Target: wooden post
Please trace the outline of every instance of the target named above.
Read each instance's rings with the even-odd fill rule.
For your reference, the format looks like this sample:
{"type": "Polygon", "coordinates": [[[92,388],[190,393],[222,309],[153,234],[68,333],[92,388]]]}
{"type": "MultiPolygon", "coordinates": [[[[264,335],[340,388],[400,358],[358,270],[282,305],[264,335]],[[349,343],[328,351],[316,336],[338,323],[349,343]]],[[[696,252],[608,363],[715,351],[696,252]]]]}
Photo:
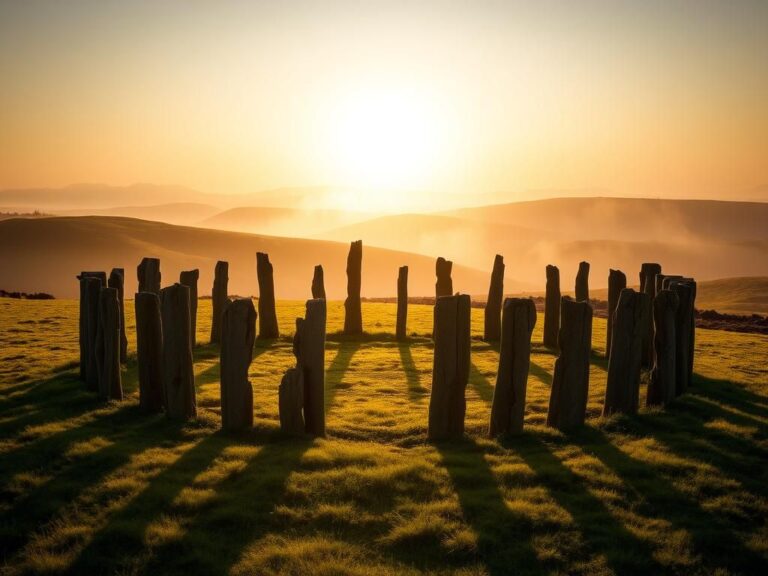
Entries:
{"type": "Polygon", "coordinates": [[[124,297],[124,268],[113,268],[108,279],[108,286],[117,290],[118,294],[119,313],[120,325],[120,362],[125,363],[127,359],[127,347],[128,343],[127,338],[125,322],[124,297]]]}
{"type": "Polygon", "coordinates": [[[166,413],[170,418],[186,420],[197,416],[192,353],[190,340],[189,288],[178,283],[161,290],[161,301],[163,336],[163,394],[166,413]]]}
{"type": "Polygon", "coordinates": [[[396,339],[401,340],[406,339],[407,329],[408,288],[408,266],[399,267],[397,285],[397,303],[396,326],[396,339]]]}
{"type": "Polygon", "coordinates": [[[564,296],[561,301],[561,318],[559,334],[560,355],[555,362],[553,379],[547,421],[547,425],[561,430],[583,424],[585,419],[589,380],[589,358],[591,350],[592,309],[586,300],[576,301],[564,296]]]}
{"type": "Polygon", "coordinates": [[[639,401],[640,376],[642,360],[642,344],[647,318],[650,314],[650,298],[644,293],[625,288],[620,293],[614,314],[611,353],[609,361],[606,390],[603,412],[606,416],[616,412],[620,413],[633,414],[637,412],[639,401]]]}
{"type": "Polygon", "coordinates": [[[255,325],[257,314],[251,299],[234,299],[226,308],[222,318],[222,339],[220,353],[220,383],[222,430],[237,430],[248,429],[253,426],[253,389],[248,377],[248,370],[252,360],[256,329],[255,325]]]}
{"type": "Polygon", "coordinates": [[[656,296],[653,302],[654,334],[654,363],[650,376],[646,402],[648,406],[659,405],[666,405],[674,399],[676,394],[676,317],[679,304],[679,299],[676,293],[667,289],[663,289],[656,296]]]}
{"type": "Polygon", "coordinates": [[[347,261],[346,274],[347,272],[347,297],[345,301],[345,313],[344,334],[351,334],[358,335],[363,333],[361,303],[361,277],[362,255],[362,239],[351,243],[347,261]]]}
{"type": "Polygon", "coordinates": [[[438,257],[436,261],[436,275],[437,279],[436,284],[436,298],[444,296],[449,296],[453,294],[453,289],[451,273],[452,271],[452,261],[447,260],[442,257],[438,257]]]}
{"type": "Polygon", "coordinates": [[[159,295],[161,284],[160,259],[145,257],[137,267],[138,283],[138,292],[152,292],[159,295]]]}
{"type": "Polygon", "coordinates": [[[494,259],[488,296],[485,308],[484,323],[484,341],[498,341],[501,336],[501,311],[503,295],[503,283],[505,267],[502,256],[497,254],[494,259]]]}
{"type": "Polygon", "coordinates": [[[322,265],[315,265],[314,270],[312,283],[311,290],[313,299],[323,298],[324,299],[326,298],[326,294],[324,286],[324,274],[323,270],[322,265]]]}
{"type": "Polygon", "coordinates": [[[181,271],[179,283],[189,288],[190,294],[190,343],[193,350],[196,345],[197,324],[198,294],[199,269],[194,269],[189,271],[181,271]]]}
{"type": "Polygon", "coordinates": [[[580,262],[575,282],[575,300],[589,302],[589,278],[590,264],[585,261],[580,262]]]}
{"type": "Polygon", "coordinates": [[[494,391],[489,430],[489,434],[492,438],[500,434],[522,432],[524,419],[527,382],[530,363],[531,337],[536,321],[537,315],[535,304],[531,298],[506,298],[503,307],[499,361],[496,384],[494,391]]]}
{"type": "Polygon", "coordinates": [[[608,281],[608,299],[607,322],[606,347],[606,352],[605,356],[609,359],[612,342],[612,334],[614,322],[614,315],[618,302],[620,294],[626,287],[626,276],[622,271],[610,269],[608,281]]]}
{"type": "Polygon", "coordinates": [[[544,345],[552,349],[557,349],[560,317],[560,309],[561,297],[559,269],[553,265],[547,265],[546,270],[546,283],[545,312],[543,332],[543,341],[544,345]]]}
{"type": "Polygon", "coordinates": [[[150,413],[161,412],[163,408],[163,371],[162,367],[163,347],[163,339],[160,300],[157,294],[150,292],[135,293],[135,305],[139,391],[139,404],[142,410],[150,413]]]}
{"type": "Polygon", "coordinates": [[[120,309],[117,288],[106,287],[101,289],[99,297],[99,324],[97,344],[97,358],[99,375],[98,388],[99,397],[104,400],[123,400],[123,394],[121,382],[120,355],[120,309]]]}
{"type": "Polygon", "coordinates": [[[215,267],[214,281],[212,291],[212,315],[211,338],[211,343],[220,343],[221,339],[221,325],[223,312],[229,303],[228,290],[228,262],[224,261],[218,261],[215,267]]]}
{"type": "Polygon", "coordinates": [[[432,440],[455,439],[462,438],[464,431],[464,420],[466,408],[465,392],[468,381],[470,358],[470,297],[466,295],[437,297],[434,312],[434,354],[432,388],[429,409],[428,437],[432,440]]]}
{"type": "Polygon", "coordinates": [[[304,417],[306,433],[316,436],[325,436],[324,392],[325,386],[325,341],[327,312],[325,299],[313,299],[307,301],[305,319],[297,319],[297,330],[294,344],[297,358],[297,366],[302,372],[304,384],[304,417]]]}

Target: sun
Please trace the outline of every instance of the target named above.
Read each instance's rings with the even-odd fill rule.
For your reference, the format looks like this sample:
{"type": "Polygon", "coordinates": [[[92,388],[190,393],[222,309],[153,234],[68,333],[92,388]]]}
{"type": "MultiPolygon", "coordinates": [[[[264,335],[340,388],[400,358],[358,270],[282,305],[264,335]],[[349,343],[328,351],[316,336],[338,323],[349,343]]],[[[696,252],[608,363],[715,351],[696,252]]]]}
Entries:
{"type": "Polygon", "coordinates": [[[336,172],[344,185],[366,190],[371,197],[367,199],[368,208],[390,206],[405,201],[407,192],[428,187],[438,169],[442,149],[441,136],[442,131],[438,107],[426,94],[415,91],[384,89],[354,91],[339,100],[332,127],[332,154],[336,172]]]}

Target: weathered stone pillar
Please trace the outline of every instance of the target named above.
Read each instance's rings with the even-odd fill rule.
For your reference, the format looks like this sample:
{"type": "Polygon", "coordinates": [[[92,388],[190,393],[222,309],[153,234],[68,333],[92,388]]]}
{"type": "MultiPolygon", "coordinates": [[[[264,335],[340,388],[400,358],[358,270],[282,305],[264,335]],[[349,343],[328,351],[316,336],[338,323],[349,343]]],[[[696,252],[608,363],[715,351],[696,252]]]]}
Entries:
{"type": "Polygon", "coordinates": [[[620,294],[626,287],[626,276],[622,271],[610,269],[608,281],[608,299],[607,322],[606,345],[606,357],[610,357],[612,333],[614,321],[614,315],[618,302],[620,294]]]}
{"type": "Polygon", "coordinates": [[[270,263],[268,254],[257,251],[257,276],[259,288],[258,310],[259,332],[258,337],[261,339],[278,338],[279,334],[279,329],[276,314],[273,272],[273,265],[270,263]]]}
{"type": "Polygon", "coordinates": [[[124,296],[124,268],[113,268],[108,279],[108,286],[116,289],[118,293],[118,297],[120,324],[120,362],[125,363],[127,359],[127,347],[128,343],[127,339],[125,323],[124,296]]]}
{"type": "Polygon", "coordinates": [[[222,320],[222,339],[220,353],[220,372],[221,414],[222,430],[237,430],[248,429],[253,426],[253,389],[248,377],[248,370],[252,360],[255,338],[257,313],[250,298],[234,299],[225,309],[222,320]]]}
{"type": "Polygon", "coordinates": [[[98,396],[104,400],[123,400],[123,394],[121,382],[120,359],[120,309],[117,288],[106,287],[101,289],[99,297],[99,322],[97,343],[98,385],[98,396]]]}
{"type": "Polygon", "coordinates": [[[196,346],[197,322],[196,324],[198,304],[198,291],[199,269],[195,269],[188,271],[181,271],[179,283],[189,288],[190,294],[190,343],[193,350],[196,346]]]}
{"type": "Polygon", "coordinates": [[[211,337],[211,343],[220,343],[221,339],[221,325],[223,312],[229,303],[228,290],[228,262],[224,261],[218,261],[215,267],[214,281],[212,291],[212,314],[211,337]]]}
{"type": "Polygon", "coordinates": [[[664,289],[655,296],[653,303],[654,333],[654,364],[651,372],[648,386],[646,402],[648,406],[659,405],[665,405],[675,399],[676,391],[676,318],[679,301],[677,294],[670,290],[664,289]]]}
{"type": "MultiPolygon", "coordinates": [[[[656,285],[656,277],[663,271],[659,263],[642,263],[639,278],[639,290],[647,295],[651,302],[651,306],[657,292],[656,285]]],[[[647,367],[651,367],[653,363],[653,314],[650,314],[648,319],[647,324],[643,338],[643,366],[647,367]]]]}
{"type": "Polygon", "coordinates": [[[693,369],[693,362],[695,338],[695,323],[694,306],[697,284],[692,279],[686,278],[668,282],[669,289],[677,294],[679,302],[676,317],[676,360],[675,364],[676,374],[676,396],[686,393],[691,384],[693,369]]]}
{"type": "Polygon", "coordinates": [[[639,401],[640,376],[642,360],[642,344],[647,318],[651,313],[650,298],[644,293],[625,288],[621,292],[613,314],[614,318],[610,359],[609,360],[603,415],[615,413],[633,414],[637,412],[639,401]]]}
{"type": "Polygon", "coordinates": [[[465,392],[468,381],[470,360],[470,297],[466,295],[437,297],[434,312],[434,352],[432,386],[429,409],[428,437],[432,440],[455,439],[462,438],[464,431],[464,420],[466,408],[465,392]]]}
{"type": "Polygon", "coordinates": [[[298,436],[305,433],[305,424],[303,416],[304,388],[304,384],[303,371],[299,368],[290,368],[285,373],[279,387],[279,414],[281,431],[285,434],[293,436],[298,436]]]}
{"type": "Polygon", "coordinates": [[[559,342],[560,354],[555,362],[553,379],[547,421],[548,426],[563,429],[583,424],[585,419],[589,381],[592,322],[592,309],[586,300],[579,302],[564,296],[561,301],[561,320],[559,332],[559,342]]]}
{"type": "Polygon", "coordinates": [[[192,352],[190,341],[189,288],[178,283],[161,290],[161,301],[163,336],[163,395],[166,414],[172,418],[184,420],[197,417],[192,352]]]}
{"type": "Polygon", "coordinates": [[[361,303],[361,277],[362,255],[362,239],[351,243],[347,261],[346,274],[347,272],[347,297],[345,301],[345,313],[344,334],[363,334],[361,303]]]}
{"type": "Polygon", "coordinates": [[[96,331],[94,328],[93,335],[94,339],[92,342],[89,335],[89,322],[97,322],[98,310],[98,301],[90,306],[94,306],[95,316],[91,314],[92,311],[89,305],[89,293],[87,288],[88,284],[84,279],[91,278],[98,278],[101,282],[100,288],[107,285],[106,272],[93,272],[83,271],[77,277],[80,287],[79,330],[80,363],[79,368],[81,381],[87,382],[88,365],[92,347],[95,342],[95,335],[96,331]]]}
{"type": "Polygon", "coordinates": [[[536,322],[537,314],[534,302],[529,298],[507,298],[504,302],[502,319],[499,361],[496,384],[494,391],[489,430],[489,434],[492,438],[500,434],[522,432],[524,419],[526,393],[531,351],[531,336],[536,322]]]}
{"type": "Polygon", "coordinates": [[[152,292],[160,295],[161,282],[160,260],[156,258],[150,258],[144,257],[137,268],[138,282],[138,292],[152,292]]]}
{"type": "Polygon", "coordinates": [[[163,347],[163,337],[160,300],[157,294],[150,292],[135,293],[135,305],[137,348],[137,356],[139,391],[139,404],[142,410],[150,413],[161,412],[163,408],[163,371],[162,367],[163,347]]]}
{"type": "Polygon", "coordinates": [[[313,299],[323,298],[324,299],[326,298],[326,294],[324,286],[324,274],[323,270],[322,265],[315,265],[314,270],[312,283],[311,290],[313,299]]]}
{"type": "Polygon", "coordinates": [[[294,347],[297,360],[297,368],[301,370],[304,384],[303,406],[304,410],[305,432],[315,436],[325,436],[325,408],[324,404],[325,374],[325,364],[326,304],[325,299],[313,299],[307,301],[305,319],[297,319],[297,329],[294,341],[294,347]]]}
{"type": "Polygon", "coordinates": [[[99,304],[100,292],[104,284],[102,277],[86,276],[81,279],[81,295],[84,291],[84,308],[85,312],[84,325],[85,332],[84,337],[85,375],[85,381],[89,390],[98,392],[99,373],[97,349],[99,321],[99,304]]]}
{"type": "Polygon", "coordinates": [[[397,284],[397,304],[396,327],[396,338],[399,340],[405,340],[407,332],[407,318],[408,296],[408,266],[403,266],[399,268],[397,284]]]}
{"type": "Polygon", "coordinates": [[[436,298],[443,296],[451,296],[453,293],[452,276],[451,278],[452,266],[452,261],[445,260],[443,257],[438,257],[436,261],[436,275],[437,279],[436,284],[436,298]]]}
{"type": "Polygon", "coordinates": [[[590,264],[585,261],[580,262],[575,282],[575,300],[589,302],[589,278],[590,264]]]}
{"type": "Polygon", "coordinates": [[[498,341],[501,336],[501,311],[503,295],[503,282],[505,267],[502,255],[496,255],[494,261],[489,290],[488,297],[485,308],[484,323],[484,341],[498,341]]]}
{"type": "Polygon", "coordinates": [[[545,310],[543,332],[543,341],[544,345],[555,350],[558,345],[558,335],[560,319],[560,309],[561,297],[559,269],[553,265],[547,265],[546,270],[546,283],[545,310]]]}
{"type": "Polygon", "coordinates": [[[683,276],[677,275],[673,275],[657,274],[655,278],[655,287],[654,296],[663,289],[665,285],[665,281],[669,280],[670,281],[676,279],[680,280],[683,279],[683,276]]]}

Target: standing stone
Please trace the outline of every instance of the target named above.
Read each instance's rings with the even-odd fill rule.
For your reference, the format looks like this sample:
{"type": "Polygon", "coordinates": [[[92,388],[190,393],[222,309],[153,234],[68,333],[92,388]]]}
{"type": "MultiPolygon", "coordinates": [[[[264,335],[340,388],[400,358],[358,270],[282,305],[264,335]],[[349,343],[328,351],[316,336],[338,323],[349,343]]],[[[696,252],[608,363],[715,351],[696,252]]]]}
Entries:
{"type": "Polygon", "coordinates": [[[190,294],[190,344],[194,351],[196,344],[197,325],[198,293],[199,269],[194,269],[189,271],[181,271],[179,283],[189,288],[190,294]]]}
{"type": "Polygon", "coordinates": [[[656,275],[655,280],[655,288],[654,295],[661,291],[665,287],[665,283],[674,280],[682,280],[684,276],[678,275],[666,275],[661,273],[656,275]]]}
{"type": "Polygon", "coordinates": [[[585,261],[580,262],[575,282],[575,300],[589,302],[589,278],[590,264],[585,261]]]}
{"type": "Polygon", "coordinates": [[[166,413],[170,418],[186,420],[197,416],[192,353],[190,342],[189,288],[178,283],[161,290],[161,301],[163,336],[163,396],[166,413]]]}
{"type": "MultiPolygon", "coordinates": [[[[79,328],[80,365],[79,363],[80,379],[86,383],[87,379],[88,363],[92,344],[89,340],[88,332],[89,322],[89,304],[86,278],[96,278],[101,280],[101,286],[107,286],[106,272],[91,272],[83,271],[77,277],[80,287],[79,328]]],[[[96,315],[98,315],[98,305],[96,305],[96,315]]]]}
{"type": "Polygon", "coordinates": [[[139,406],[145,412],[154,413],[163,411],[163,371],[162,367],[163,347],[163,337],[160,300],[157,294],[150,292],[135,293],[135,305],[137,348],[137,356],[139,391],[139,406]]]}
{"type": "Polygon", "coordinates": [[[437,297],[434,309],[434,353],[432,386],[429,409],[428,437],[432,440],[457,439],[463,437],[466,406],[465,393],[469,375],[470,355],[470,297],[466,295],[437,297]]]}
{"type": "Polygon", "coordinates": [[[561,297],[559,269],[553,265],[547,265],[546,270],[546,285],[545,308],[543,335],[543,341],[544,345],[552,349],[556,349],[558,345],[558,335],[560,319],[560,309],[561,297]]]}
{"type": "Polygon", "coordinates": [[[688,278],[669,281],[669,288],[677,294],[679,302],[676,317],[676,360],[675,364],[676,372],[676,396],[686,393],[691,384],[693,370],[694,340],[695,325],[694,306],[696,291],[696,282],[688,278]]]}
{"type": "Polygon", "coordinates": [[[108,287],[101,289],[99,297],[99,323],[97,345],[97,355],[99,379],[98,384],[98,393],[100,398],[104,400],[123,400],[123,394],[121,382],[120,359],[120,309],[117,288],[108,287]]]}
{"type": "Polygon", "coordinates": [[[437,279],[436,284],[436,298],[444,296],[451,296],[453,293],[452,276],[451,278],[452,266],[452,261],[445,260],[443,257],[438,257],[436,261],[436,275],[437,279]]]}
{"type": "Polygon", "coordinates": [[[616,309],[621,292],[626,288],[626,276],[622,271],[610,269],[608,281],[608,298],[607,321],[606,346],[606,357],[610,357],[610,353],[612,344],[612,334],[614,318],[614,313],[616,309]]]}
{"type": "Polygon", "coordinates": [[[503,306],[499,360],[496,384],[493,397],[489,433],[492,438],[500,434],[522,432],[524,419],[526,392],[531,350],[531,336],[536,322],[537,314],[534,302],[529,298],[506,298],[503,306]]]}
{"type": "Polygon", "coordinates": [[[615,413],[635,414],[638,409],[643,336],[650,311],[650,298],[644,293],[625,288],[620,293],[613,315],[613,326],[612,339],[603,412],[605,416],[615,413]]]}
{"type": "Polygon", "coordinates": [[[592,309],[587,301],[576,301],[564,296],[561,301],[561,320],[559,332],[559,343],[560,353],[555,363],[547,421],[547,425],[561,430],[584,424],[588,395],[592,323],[592,309]]]}
{"type": "Polygon", "coordinates": [[[85,381],[89,390],[98,392],[99,370],[97,348],[99,324],[99,305],[100,291],[104,285],[102,277],[86,276],[81,279],[81,292],[85,292],[85,314],[84,325],[85,331],[84,338],[85,348],[84,353],[86,362],[85,367],[85,381]]]}
{"type": "Polygon", "coordinates": [[[408,286],[408,266],[403,266],[399,268],[397,284],[397,303],[396,326],[396,338],[403,341],[406,337],[407,329],[408,286]]]}
{"type": "Polygon", "coordinates": [[[654,335],[654,364],[651,372],[648,386],[646,402],[648,406],[659,405],[665,405],[674,400],[676,393],[676,318],[679,301],[677,294],[671,290],[664,289],[656,295],[653,301],[654,335]]]}
{"type": "MultiPolygon", "coordinates": [[[[639,278],[640,285],[639,290],[647,295],[651,302],[651,306],[657,292],[656,285],[656,278],[662,271],[661,265],[657,263],[642,263],[639,278]]],[[[653,313],[649,315],[643,338],[643,365],[646,367],[651,367],[653,363],[653,313]]]]}
{"type": "Polygon", "coordinates": [[[108,286],[117,290],[118,296],[120,323],[120,362],[125,363],[127,359],[127,346],[128,344],[125,323],[124,296],[124,268],[113,268],[108,279],[108,286]]]}
{"type": "Polygon", "coordinates": [[[301,370],[304,386],[303,404],[304,410],[305,432],[315,436],[325,436],[325,402],[324,398],[325,382],[325,341],[327,312],[325,299],[313,299],[307,301],[305,319],[297,319],[297,327],[294,342],[295,354],[297,358],[297,368],[301,370]]]}
{"type": "Polygon", "coordinates": [[[274,286],[273,271],[273,265],[270,263],[268,254],[257,251],[257,276],[259,288],[258,310],[259,332],[259,339],[277,338],[279,334],[278,324],[276,314],[274,286]]]}
{"type": "Polygon", "coordinates": [[[248,429],[253,426],[253,389],[248,377],[248,370],[252,360],[255,337],[257,313],[250,298],[233,300],[225,309],[222,320],[222,338],[220,354],[220,383],[222,430],[237,430],[248,429]]]}
{"type": "Polygon", "coordinates": [[[228,262],[224,261],[218,261],[215,267],[214,281],[212,291],[212,314],[211,337],[211,343],[220,343],[221,339],[221,325],[223,312],[229,303],[228,290],[228,262]]]}
{"type": "Polygon", "coordinates": [[[317,299],[319,298],[326,299],[326,294],[324,284],[324,274],[323,270],[322,265],[316,265],[314,268],[311,290],[313,299],[317,299]]]}
{"type": "Polygon", "coordinates": [[[281,431],[285,434],[293,436],[298,436],[304,434],[305,430],[305,424],[302,412],[304,399],[304,384],[303,371],[299,368],[290,368],[285,373],[279,387],[279,414],[281,431]]]}
{"type": "Polygon", "coordinates": [[[156,258],[150,258],[144,257],[137,268],[138,282],[138,292],[152,292],[159,295],[161,283],[160,260],[156,258]]]}
{"type": "Polygon", "coordinates": [[[361,303],[361,277],[362,255],[362,239],[351,243],[347,261],[346,274],[347,272],[347,297],[345,301],[345,313],[344,334],[363,334],[361,303]]]}
{"type": "Polygon", "coordinates": [[[494,261],[489,290],[488,297],[485,308],[484,323],[484,341],[498,341],[501,336],[501,311],[503,295],[503,282],[505,267],[502,255],[496,255],[494,261]]]}

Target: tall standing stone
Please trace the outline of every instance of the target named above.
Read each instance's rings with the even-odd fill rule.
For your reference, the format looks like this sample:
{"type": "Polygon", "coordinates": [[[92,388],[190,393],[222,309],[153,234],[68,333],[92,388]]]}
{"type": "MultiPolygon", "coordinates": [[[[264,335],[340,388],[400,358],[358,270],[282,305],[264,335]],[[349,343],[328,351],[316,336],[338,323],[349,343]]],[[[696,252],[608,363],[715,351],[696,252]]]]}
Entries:
{"type": "Polygon", "coordinates": [[[325,436],[325,402],[324,398],[325,382],[325,341],[327,312],[325,299],[313,299],[307,301],[305,319],[297,319],[297,328],[294,344],[297,361],[297,368],[301,370],[304,386],[304,395],[303,400],[304,410],[305,432],[315,436],[325,436]]]}
{"type": "MultiPolygon", "coordinates": [[[[656,285],[656,277],[662,273],[661,265],[657,263],[642,263],[639,275],[639,290],[647,295],[652,303],[657,292],[656,285]]],[[[646,367],[651,367],[653,363],[653,314],[650,314],[643,338],[643,365],[646,367]]]]}
{"type": "Polygon", "coordinates": [[[555,362],[547,422],[548,426],[563,429],[584,424],[588,395],[592,323],[592,309],[587,301],[576,301],[563,296],[561,303],[561,319],[559,333],[559,345],[560,353],[555,362]]]}
{"type": "Polygon", "coordinates": [[[621,293],[626,287],[626,276],[622,271],[610,269],[608,281],[608,299],[607,322],[606,345],[606,357],[610,357],[612,342],[612,335],[614,320],[614,315],[619,299],[621,293]]]}
{"type": "Polygon", "coordinates": [[[362,256],[362,240],[358,240],[351,243],[347,261],[346,271],[347,277],[347,297],[344,304],[345,308],[344,334],[363,334],[361,303],[361,278],[362,256]]]}
{"type": "Polygon", "coordinates": [[[151,258],[145,257],[137,267],[138,283],[138,292],[152,292],[160,295],[161,280],[160,260],[156,258],[151,258]]]}
{"type": "Polygon", "coordinates": [[[304,434],[305,430],[305,424],[303,416],[304,392],[304,381],[303,372],[299,367],[288,369],[285,373],[279,386],[279,418],[281,431],[285,434],[293,436],[298,436],[304,434]]]}
{"type": "Polygon", "coordinates": [[[461,438],[464,432],[464,422],[466,407],[465,392],[468,381],[470,360],[470,297],[466,295],[437,297],[434,309],[434,352],[432,386],[429,408],[428,437],[432,440],[454,439],[461,438]]]}
{"type": "Polygon", "coordinates": [[[211,337],[211,343],[220,343],[221,339],[221,325],[223,312],[229,303],[228,290],[228,262],[224,261],[217,261],[215,268],[214,281],[212,291],[212,314],[211,337]]]}
{"type": "Polygon", "coordinates": [[[222,429],[227,430],[237,430],[248,429],[253,426],[253,389],[248,377],[248,370],[252,360],[255,338],[257,313],[250,298],[233,300],[225,309],[222,320],[222,339],[220,353],[220,384],[222,429]]]}
{"type": "Polygon", "coordinates": [[[273,269],[273,265],[270,263],[268,254],[257,251],[257,276],[259,288],[258,310],[259,332],[258,336],[262,339],[277,338],[279,334],[278,324],[276,314],[273,269]]]}
{"type": "Polygon", "coordinates": [[[501,434],[522,432],[524,419],[527,382],[530,363],[531,337],[536,321],[537,315],[535,304],[531,298],[506,298],[503,306],[499,360],[496,384],[494,391],[489,430],[490,438],[501,434]]]}
{"type": "Polygon", "coordinates": [[[190,343],[193,350],[196,345],[198,300],[198,291],[199,269],[194,269],[187,271],[181,271],[179,283],[189,288],[190,294],[190,343]]]}
{"type": "Polygon", "coordinates": [[[120,362],[125,363],[127,359],[127,347],[128,343],[127,338],[125,322],[124,295],[124,268],[113,268],[108,279],[108,287],[117,289],[118,297],[120,324],[120,362]]]}
{"type": "Polygon", "coordinates": [[[99,304],[100,292],[104,285],[103,278],[91,276],[81,278],[81,293],[85,291],[84,302],[85,314],[84,323],[85,335],[84,333],[85,380],[88,390],[98,392],[99,372],[97,345],[99,333],[99,304]]]}
{"type": "Polygon", "coordinates": [[[695,321],[694,308],[696,293],[696,282],[691,279],[676,279],[668,282],[668,288],[677,294],[679,302],[676,315],[676,361],[675,365],[676,373],[676,396],[686,393],[691,384],[693,371],[695,321]]]}
{"type": "Polygon", "coordinates": [[[559,269],[553,265],[547,265],[546,270],[546,284],[545,307],[543,334],[543,341],[544,345],[555,350],[558,344],[558,335],[560,320],[560,309],[561,297],[559,269]]]}
{"type": "Polygon", "coordinates": [[[603,415],[615,413],[633,414],[637,412],[639,401],[640,378],[642,359],[642,344],[647,318],[650,314],[650,299],[646,294],[625,288],[620,293],[614,312],[611,351],[609,361],[603,415]]]}
{"type": "Polygon", "coordinates": [[[501,336],[501,313],[503,294],[503,282],[505,267],[502,256],[497,254],[494,261],[489,290],[488,297],[485,308],[484,321],[484,341],[498,341],[501,336]]]}
{"type": "Polygon", "coordinates": [[[163,408],[163,371],[162,367],[163,349],[163,336],[160,300],[157,294],[150,292],[135,293],[135,306],[139,392],[139,404],[142,410],[150,413],[161,412],[163,408]]]}
{"type": "Polygon", "coordinates": [[[323,270],[322,265],[315,265],[314,270],[311,288],[312,296],[313,299],[317,299],[319,298],[326,299],[326,294],[324,284],[324,274],[323,270]]]}
{"type": "MultiPolygon", "coordinates": [[[[84,281],[87,278],[98,278],[101,282],[101,287],[108,285],[107,284],[106,272],[93,272],[83,271],[77,277],[79,282],[80,294],[79,321],[79,336],[80,358],[79,370],[81,380],[87,383],[88,364],[93,343],[90,341],[89,332],[89,322],[98,320],[95,318],[91,321],[91,310],[88,299],[89,293],[87,288],[88,283],[84,281]]],[[[95,305],[96,317],[98,316],[98,303],[95,305]]],[[[95,330],[93,333],[95,339],[95,330]]]]}
{"type": "Polygon", "coordinates": [[[676,319],[679,299],[676,293],[671,290],[663,289],[656,296],[653,301],[654,335],[654,362],[648,386],[646,402],[648,406],[659,405],[665,405],[674,400],[676,393],[676,319]]]}
{"type": "Polygon", "coordinates": [[[396,326],[396,338],[403,341],[406,337],[407,329],[408,288],[408,266],[399,267],[397,285],[397,303],[396,326]]]}
{"type": "Polygon", "coordinates": [[[104,400],[123,400],[123,394],[121,382],[120,359],[120,309],[117,288],[108,287],[101,289],[99,297],[99,323],[97,343],[98,385],[98,393],[100,398],[104,400]]]}
{"type": "Polygon", "coordinates": [[[447,260],[442,257],[438,257],[436,261],[436,298],[444,296],[449,296],[453,294],[453,287],[451,274],[452,270],[452,261],[447,260]]]}
{"type": "Polygon", "coordinates": [[[178,283],[161,290],[161,301],[163,336],[163,396],[166,413],[170,418],[186,420],[197,416],[192,353],[190,340],[189,288],[178,283]]]}
{"type": "Polygon", "coordinates": [[[578,271],[575,282],[575,300],[589,302],[589,279],[590,263],[583,261],[579,263],[578,271]]]}

